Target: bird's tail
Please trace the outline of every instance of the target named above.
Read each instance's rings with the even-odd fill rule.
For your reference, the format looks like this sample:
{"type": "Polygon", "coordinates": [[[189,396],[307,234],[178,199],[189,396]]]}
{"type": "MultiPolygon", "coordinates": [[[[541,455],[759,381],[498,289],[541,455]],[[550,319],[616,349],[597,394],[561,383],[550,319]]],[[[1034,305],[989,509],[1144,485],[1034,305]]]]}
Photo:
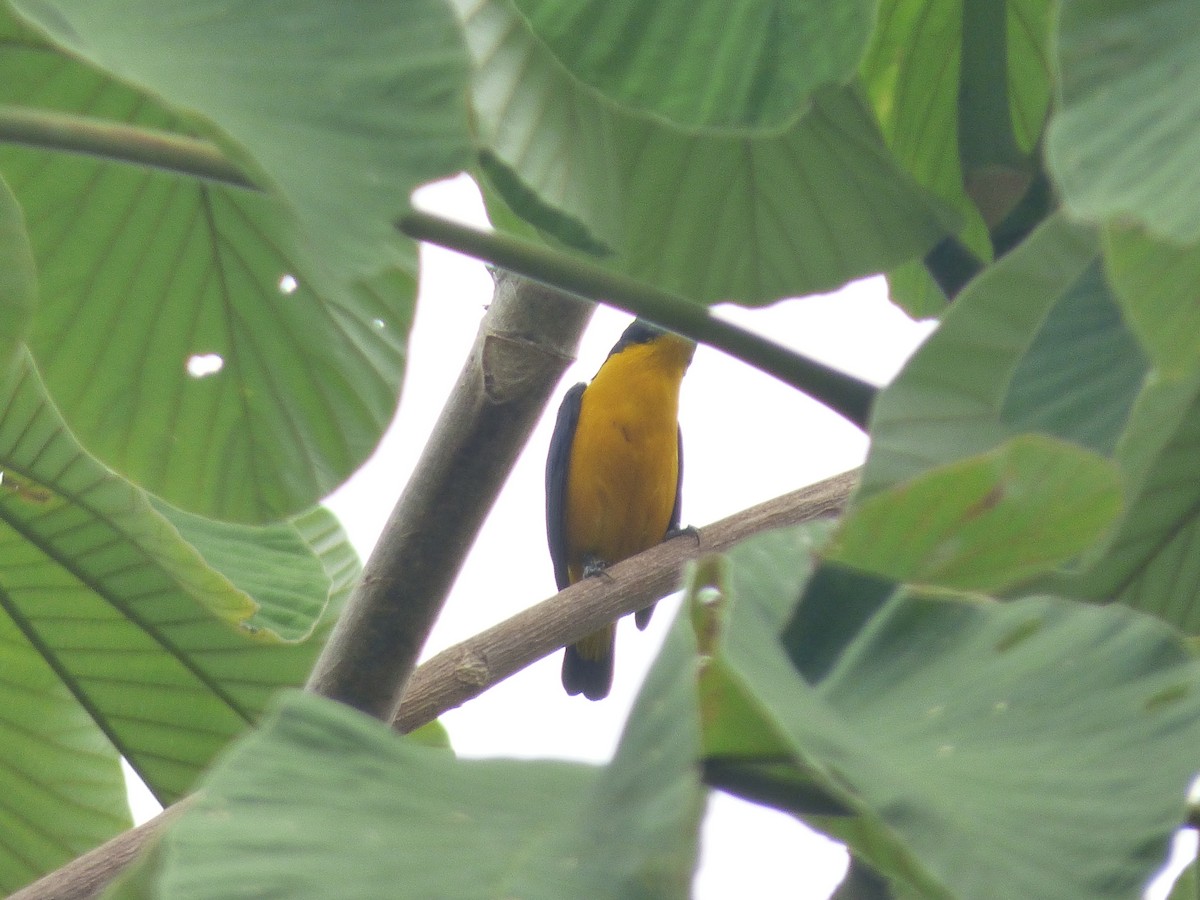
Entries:
{"type": "Polygon", "coordinates": [[[582,694],[590,700],[600,700],[607,696],[612,686],[614,659],[615,627],[615,622],[589,635],[577,643],[565,648],[561,676],[563,686],[569,695],[582,694]]]}

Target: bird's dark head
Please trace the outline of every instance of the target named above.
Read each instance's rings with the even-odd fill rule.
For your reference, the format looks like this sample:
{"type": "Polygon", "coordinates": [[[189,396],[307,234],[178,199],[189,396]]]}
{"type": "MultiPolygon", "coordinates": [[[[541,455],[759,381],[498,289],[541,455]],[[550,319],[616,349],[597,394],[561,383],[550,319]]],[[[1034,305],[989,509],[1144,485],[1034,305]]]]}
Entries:
{"type": "Polygon", "coordinates": [[[690,340],[641,318],[637,318],[628,326],[610,352],[610,357],[619,353],[632,346],[650,344],[660,340],[665,340],[673,345],[679,345],[679,349],[685,353],[689,362],[696,343],[690,340]]]}

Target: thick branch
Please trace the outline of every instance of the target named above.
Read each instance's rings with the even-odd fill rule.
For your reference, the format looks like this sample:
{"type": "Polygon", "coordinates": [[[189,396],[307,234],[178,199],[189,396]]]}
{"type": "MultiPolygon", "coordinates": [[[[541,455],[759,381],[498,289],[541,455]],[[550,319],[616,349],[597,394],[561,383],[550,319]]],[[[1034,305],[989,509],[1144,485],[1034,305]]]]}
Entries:
{"type": "Polygon", "coordinates": [[[594,306],[531,282],[500,272],[495,298],[484,318],[476,342],[419,461],[390,518],[309,680],[309,689],[384,720],[392,718],[430,630],[494,500],[577,347],[594,306]]]}
{"type": "Polygon", "coordinates": [[[735,514],[700,530],[698,538],[685,534],[608,569],[605,577],[585,580],[424,662],[414,675],[393,724],[405,733],[468,701],[518,671],[622,615],[643,608],[677,588],[683,564],[701,555],[723,551],[759,531],[796,524],[841,511],[857,479],[857,471],[839,475],[735,514]]]}
{"type": "MultiPolygon", "coordinates": [[[[487,688],[619,615],[627,614],[668,593],[676,586],[683,562],[702,553],[718,552],[759,531],[795,524],[840,511],[857,479],[857,472],[849,472],[756,506],[700,530],[700,540],[684,535],[609,569],[610,578],[591,579],[573,586],[550,599],[428,660],[415,671],[393,724],[402,731],[410,731],[483,692],[487,688]]],[[[12,900],[85,900],[99,895],[143,847],[189,804],[186,798],[151,820],[118,836],[13,895],[12,900]]]]}

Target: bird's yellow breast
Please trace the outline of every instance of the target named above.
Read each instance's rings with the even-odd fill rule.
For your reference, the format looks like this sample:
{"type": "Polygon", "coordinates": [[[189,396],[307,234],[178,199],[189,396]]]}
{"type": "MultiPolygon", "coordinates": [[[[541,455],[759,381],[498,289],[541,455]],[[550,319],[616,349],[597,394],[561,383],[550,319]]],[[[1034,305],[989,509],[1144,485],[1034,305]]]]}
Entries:
{"type": "Polygon", "coordinates": [[[589,555],[610,564],[621,561],[661,542],[668,528],[676,497],[679,468],[677,415],[680,384],[694,346],[672,335],[647,344],[633,345],[608,358],[582,396],[579,417],[570,455],[566,496],[566,532],[570,581],[581,578],[584,558],[589,555]]]}

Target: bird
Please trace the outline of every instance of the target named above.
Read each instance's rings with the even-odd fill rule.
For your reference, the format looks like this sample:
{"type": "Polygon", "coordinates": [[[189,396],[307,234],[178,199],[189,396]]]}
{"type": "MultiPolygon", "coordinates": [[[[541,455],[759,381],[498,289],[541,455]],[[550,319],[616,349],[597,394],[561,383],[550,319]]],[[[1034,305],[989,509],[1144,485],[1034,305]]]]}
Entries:
{"type": "MultiPolygon", "coordinates": [[[[681,382],[695,352],[696,342],[638,317],[625,330],[590,383],[577,383],[566,394],[559,408],[546,462],[546,520],[549,549],[558,590],[658,544],[679,530],[683,458],[678,413],[681,382]]],[[[567,693],[598,700],[607,696],[612,686],[616,621],[564,649],[561,680],[567,693]]],[[[637,627],[644,630],[653,613],[653,604],[635,613],[637,627]]]]}

